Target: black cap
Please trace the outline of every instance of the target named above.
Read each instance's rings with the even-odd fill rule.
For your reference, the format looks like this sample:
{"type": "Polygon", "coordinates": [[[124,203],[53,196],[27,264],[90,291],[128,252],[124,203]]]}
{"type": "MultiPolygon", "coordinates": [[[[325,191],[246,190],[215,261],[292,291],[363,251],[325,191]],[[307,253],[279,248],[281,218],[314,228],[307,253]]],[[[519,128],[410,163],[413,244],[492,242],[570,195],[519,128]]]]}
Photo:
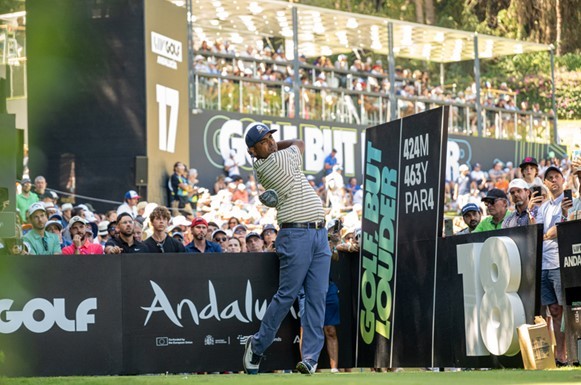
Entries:
{"type": "Polygon", "coordinates": [[[256,237],[260,239],[261,239],[260,235],[258,233],[254,232],[250,232],[245,236],[245,240],[247,241],[252,237],[256,237]]]}
{"type": "Polygon", "coordinates": [[[491,189],[483,199],[482,197],[482,201],[486,202],[488,200],[494,200],[500,198],[502,198],[508,200],[508,198],[506,194],[503,190],[494,188],[496,189],[491,189]]]}
{"type": "Polygon", "coordinates": [[[551,166],[547,168],[544,173],[544,179],[546,179],[549,172],[554,171],[558,172],[562,177],[563,175],[563,174],[561,170],[557,167],[553,166],[551,166]]]}
{"type": "Polygon", "coordinates": [[[537,160],[533,157],[525,157],[521,163],[519,167],[522,168],[529,164],[532,165],[536,166],[538,169],[538,164],[537,160]]]}

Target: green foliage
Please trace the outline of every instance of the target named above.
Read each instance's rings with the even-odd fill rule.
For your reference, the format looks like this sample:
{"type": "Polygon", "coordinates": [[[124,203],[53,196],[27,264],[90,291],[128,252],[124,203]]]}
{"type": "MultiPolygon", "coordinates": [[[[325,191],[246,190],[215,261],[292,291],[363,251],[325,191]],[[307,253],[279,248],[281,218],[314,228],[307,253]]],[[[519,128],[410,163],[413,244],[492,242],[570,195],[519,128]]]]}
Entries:
{"type": "Polygon", "coordinates": [[[25,8],[25,1],[23,0],[0,0],[0,14],[10,13],[12,12],[23,11],[25,8]]]}
{"type": "Polygon", "coordinates": [[[572,53],[568,53],[556,58],[557,64],[567,71],[581,71],[581,54],[577,53],[578,54],[572,53]]]}

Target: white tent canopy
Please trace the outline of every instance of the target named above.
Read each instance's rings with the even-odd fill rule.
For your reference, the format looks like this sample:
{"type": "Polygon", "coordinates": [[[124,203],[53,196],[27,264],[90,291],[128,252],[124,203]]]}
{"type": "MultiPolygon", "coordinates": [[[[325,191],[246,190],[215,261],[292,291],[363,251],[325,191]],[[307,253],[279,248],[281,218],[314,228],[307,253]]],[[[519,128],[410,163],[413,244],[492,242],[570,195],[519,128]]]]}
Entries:
{"type": "MultiPolygon", "coordinates": [[[[206,41],[213,42],[217,39],[227,40],[241,52],[246,45],[254,46],[264,38],[284,38],[289,42],[293,42],[293,23],[292,8],[296,8],[298,17],[298,42],[299,52],[309,57],[343,53],[356,49],[364,49],[388,55],[388,23],[393,25],[394,56],[399,57],[445,63],[475,59],[474,50],[474,39],[475,33],[431,26],[379,17],[350,13],[280,1],[268,0],[192,0],[192,13],[193,37],[196,42],[206,41]]],[[[509,55],[551,50],[551,46],[479,34],[478,55],[481,59],[509,55]]]]}

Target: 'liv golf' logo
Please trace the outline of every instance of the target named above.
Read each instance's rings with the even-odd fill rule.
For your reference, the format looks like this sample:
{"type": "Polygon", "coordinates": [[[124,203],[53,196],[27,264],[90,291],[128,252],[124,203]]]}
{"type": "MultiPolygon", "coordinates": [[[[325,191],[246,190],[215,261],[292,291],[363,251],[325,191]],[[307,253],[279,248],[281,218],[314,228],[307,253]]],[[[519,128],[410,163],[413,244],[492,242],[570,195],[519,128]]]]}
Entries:
{"type": "Polygon", "coordinates": [[[154,53],[175,61],[182,62],[182,44],[181,42],[152,31],[151,33],[152,51],[154,53]]]}

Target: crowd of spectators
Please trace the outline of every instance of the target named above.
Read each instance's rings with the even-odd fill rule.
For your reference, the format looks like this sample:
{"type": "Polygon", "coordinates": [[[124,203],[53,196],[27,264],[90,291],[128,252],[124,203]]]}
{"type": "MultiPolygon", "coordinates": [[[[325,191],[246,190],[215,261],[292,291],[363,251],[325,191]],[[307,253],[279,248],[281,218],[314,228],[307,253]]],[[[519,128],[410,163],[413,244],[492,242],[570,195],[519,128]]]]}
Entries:
{"type": "MultiPolygon", "coordinates": [[[[511,161],[505,163],[499,159],[495,159],[490,170],[484,170],[479,162],[472,165],[462,164],[459,168],[459,176],[454,180],[448,180],[446,186],[446,195],[445,210],[450,213],[457,213],[468,203],[476,204],[484,212],[486,207],[482,199],[493,189],[498,189],[508,195],[510,183],[516,179],[523,179],[530,187],[537,186],[540,190],[540,194],[546,201],[550,196],[549,192],[542,179],[546,170],[550,167],[557,167],[562,171],[565,182],[564,189],[569,189],[573,192],[573,196],[579,196],[580,183],[573,170],[571,160],[567,157],[560,159],[550,153],[548,157],[537,160],[533,157],[526,157],[515,167],[511,161]]],[[[455,216],[454,221],[455,230],[464,229],[466,225],[460,216],[455,216]]]]}
{"type": "MultiPolygon", "coordinates": [[[[17,204],[19,227],[19,249],[13,248],[16,240],[6,240],[1,243],[3,254],[53,254],[58,251],[67,254],[82,254],[154,252],[242,252],[275,251],[274,240],[278,231],[276,223],[276,210],[261,204],[258,198],[262,186],[256,186],[252,173],[246,179],[239,175],[228,176],[221,174],[216,177],[216,183],[210,189],[198,186],[197,170],[188,168],[183,162],[176,162],[173,173],[168,181],[169,202],[145,202],[135,190],[125,192],[123,204],[106,212],[97,212],[90,203],[74,204],[65,202],[53,191],[46,188],[46,180],[41,176],[37,177],[34,188],[29,178],[23,178],[18,184],[17,204]],[[179,241],[183,248],[175,246],[164,234],[179,241]],[[59,245],[58,250],[52,247],[53,243],[59,245]],[[35,247],[43,244],[51,247],[35,247]],[[37,240],[31,244],[31,237],[37,240]]],[[[359,229],[362,209],[362,187],[355,178],[349,178],[348,183],[344,183],[341,165],[335,164],[319,182],[313,175],[308,175],[308,180],[327,207],[327,221],[341,220],[344,235],[355,233],[359,229]]]]}
{"type": "MultiPolygon", "coordinates": [[[[257,198],[262,186],[257,186],[252,174],[247,176],[219,174],[210,189],[198,186],[197,170],[187,168],[183,162],[176,162],[173,173],[168,182],[170,200],[167,204],[171,214],[167,221],[167,232],[171,235],[175,234],[186,246],[193,240],[191,225],[194,218],[202,217],[207,223],[206,238],[211,241],[218,237],[222,251],[228,252],[229,241],[233,237],[239,238],[241,251],[246,251],[246,235],[252,231],[261,236],[264,226],[275,226],[275,209],[262,205],[257,198]],[[216,230],[222,230],[224,234],[212,234],[216,230]]],[[[119,230],[114,230],[118,214],[129,213],[134,223],[136,232],[145,240],[153,234],[151,212],[163,202],[146,202],[134,191],[129,191],[125,194],[124,201],[117,209],[98,214],[89,203],[76,205],[60,202],[58,194],[47,188],[45,177],[37,176],[33,185],[30,179],[24,177],[18,185],[17,207],[19,220],[25,233],[33,226],[29,210],[34,203],[42,203],[46,217],[45,223],[49,231],[59,235],[61,247],[71,245],[70,227],[75,223],[69,223],[74,216],[84,218],[87,231],[92,234],[92,242],[104,245],[113,233],[119,235],[119,230]]],[[[575,197],[579,194],[579,182],[572,171],[571,161],[566,157],[562,159],[552,156],[545,159],[525,158],[517,168],[511,163],[496,159],[489,170],[484,170],[479,163],[460,165],[458,178],[446,182],[445,212],[455,215],[454,224],[456,232],[467,227],[462,220],[461,209],[468,203],[476,204],[484,212],[486,208],[482,200],[492,189],[498,189],[507,194],[509,185],[515,178],[524,178],[530,186],[537,185],[543,198],[550,196],[542,181],[545,170],[552,166],[559,167],[565,179],[565,189],[571,189],[575,197]]],[[[334,149],[326,158],[323,175],[319,178],[309,174],[307,178],[327,208],[327,220],[341,219],[347,229],[359,229],[363,199],[363,189],[356,177],[345,178],[342,174],[342,166],[336,162],[334,149]]],[[[269,242],[265,242],[264,249],[268,250],[269,242]]]]}
{"type": "MultiPolygon", "coordinates": [[[[197,218],[203,218],[205,222],[204,238],[219,245],[220,251],[227,252],[247,251],[247,234],[254,234],[262,240],[261,248],[266,251],[271,250],[272,239],[263,239],[264,230],[268,234],[276,230],[276,210],[262,205],[257,198],[261,192],[261,186],[257,186],[252,174],[245,177],[225,171],[217,176],[214,185],[208,188],[198,186],[198,173],[196,169],[190,169],[182,162],[176,162],[173,173],[168,181],[169,202],[145,202],[133,189],[124,195],[124,201],[118,208],[102,213],[96,212],[90,203],[78,204],[64,203],[55,192],[47,188],[45,177],[37,176],[33,185],[30,179],[24,177],[18,185],[17,207],[22,230],[21,235],[34,230],[40,231],[40,222],[35,225],[29,207],[42,208],[46,218],[42,223],[48,232],[58,236],[61,249],[73,245],[74,237],[70,230],[80,223],[83,224],[90,242],[104,246],[111,238],[120,234],[118,216],[123,213],[128,214],[133,226],[125,232],[136,233],[135,241],[144,241],[155,233],[155,227],[151,215],[155,208],[166,203],[170,213],[164,231],[172,237],[177,237],[185,247],[195,239],[194,223],[197,218]]],[[[549,192],[541,181],[547,167],[555,166],[562,170],[566,189],[572,189],[574,197],[579,195],[579,181],[575,176],[569,159],[550,156],[545,159],[525,158],[517,168],[511,163],[496,159],[489,170],[484,170],[479,163],[460,165],[458,178],[446,182],[445,212],[454,216],[454,229],[458,231],[468,226],[462,219],[461,210],[467,203],[473,203],[485,212],[486,207],[483,200],[491,190],[498,189],[507,194],[510,183],[517,178],[524,178],[530,186],[539,186],[541,197],[548,198],[549,192]]],[[[360,226],[363,198],[363,189],[356,177],[345,178],[342,174],[342,166],[337,163],[334,149],[325,159],[324,173],[320,178],[309,174],[307,179],[326,207],[328,222],[339,219],[350,233],[355,232],[360,226]]],[[[236,165],[226,162],[230,171],[236,165]]],[[[7,240],[4,245],[12,244],[13,240],[7,240]]],[[[212,244],[208,249],[217,250],[212,244]]],[[[10,251],[4,247],[4,253],[10,251]]]]}
{"type": "MultiPolygon", "coordinates": [[[[374,54],[365,55],[355,50],[351,55],[339,54],[334,61],[326,55],[310,58],[300,55],[301,105],[302,117],[313,119],[338,120],[340,115],[349,121],[355,120],[358,124],[379,123],[389,110],[389,99],[390,85],[386,64],[374,54]]],[[[207,87],[199,90],[207,101],[203,107],[209,108],[218,101],[217,93],[222,92],[222,106],[214,106],[219,109],[233,108],[234,88],[236,78],[249,79],[285,85],[285,99],[277,102],[287,104],[286,112],[292,113],[294,70],[293,63],[288,60],[282,47],[265,46],[261,49],[250,46],[238,53],[228,42],[218,39],[212,45],[205,41],[195,50],[194,69],[199,76],[198,84],[207,87]]],[[[471,134],[476,132],[477,120],[475,110],[476,84],[461,89],[455,85],[432,85],[428,71],[395,66],[395,82],[398,116],[402,117],[429,109],[431,105],[451,104],[452,124],[456,132],[471,134]]],[[[548,121],[543,118],[539,104],[517,99],[519,92],[508,87],[506,82],[483,81],[481,88],[481,104],[485,111],[483,117],[486,136],[518,139],[539,134],[548,135],[548,121]],[[523,112],[534,114],[526,116],[523,112]]],[[[257,104],[263,97],[265,104],[271,105],[272,92],[261,93],[259,84],[246,83],[246,92],[257,91],[255,96],[247,99],[257,104]]],[[[258,108],[249,107],[247,112],[257,112],[258,108]]]]}

